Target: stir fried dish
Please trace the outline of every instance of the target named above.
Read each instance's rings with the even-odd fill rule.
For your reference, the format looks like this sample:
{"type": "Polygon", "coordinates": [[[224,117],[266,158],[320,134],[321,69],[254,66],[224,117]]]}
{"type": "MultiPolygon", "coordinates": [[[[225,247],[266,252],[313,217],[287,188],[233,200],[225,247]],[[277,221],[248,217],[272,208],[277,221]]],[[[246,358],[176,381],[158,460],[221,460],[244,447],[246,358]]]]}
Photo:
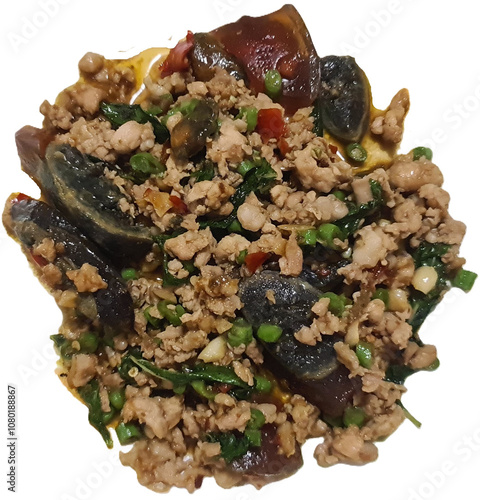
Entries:
{"type": "Polygon", "coordinates": [[[58,375],[68,389],[88,407],[88,419],[109,448],[119,441],[122,463],[135,469],[140,483],[160,493],[177,486],[194,492],[208,476],[225,488],[248,483],[258,487],[294,474],[303,464],[301,447],[309,438],[319,438],[313,455],[321,468],[341,463],[360,465],[377,459],[376,441],[384,440],[407,418],[420,425],[401,403],[407,377],[421,370],[434,370],[439,364],[435,347],[421,342],[420,327],[451,286],[470,291],[477,275],[465,269],[459,250],[466,226],[448,215],[449,196],[429,148],[420,146],[403,154],[398,153],[409,103],[408,90],[399,90],[385,111],[374,108],[368,78],[352,56],[318,55],[305,24],[293,6],[289,5],[264,17],[247,17],[207,33],[190,33],[172,49],[149,49],[128,60],[110,60],[89,52],[79,62],[80,80],[59,94],[54,104],[45,101],[40,108],[44,118],[42,129],[26,125],[15,135],[22,168],[41,187],[41,200],[16,192],[6,201],[3,222],[9,233],[20,245],[40,281],[52,295],[64,315],[59,331],[51,336],[59,356],[58,375]]]}

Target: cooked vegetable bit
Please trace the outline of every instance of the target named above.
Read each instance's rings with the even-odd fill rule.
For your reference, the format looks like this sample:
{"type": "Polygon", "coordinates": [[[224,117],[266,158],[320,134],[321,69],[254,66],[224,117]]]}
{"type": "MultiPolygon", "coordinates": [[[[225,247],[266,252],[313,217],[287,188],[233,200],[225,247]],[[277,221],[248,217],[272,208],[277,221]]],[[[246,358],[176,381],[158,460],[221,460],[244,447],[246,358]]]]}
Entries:
{"type": "Polygon", "coordinates": [[[270,324],[263,324],[258,327],[256,334],[258,338],[263,341],[269,343],[274,343],[278,341],[283,333],[282,328],[276,325],[270,324]]]}
{"type": "Polygon", "coordinates": [[[433,153],[431,149],[427,147],[417,147],[412,150],[413,155],[413,159],[416,161],[420,160],[423,157],[428,160],[431,161],[433,157],[433,153]]]}

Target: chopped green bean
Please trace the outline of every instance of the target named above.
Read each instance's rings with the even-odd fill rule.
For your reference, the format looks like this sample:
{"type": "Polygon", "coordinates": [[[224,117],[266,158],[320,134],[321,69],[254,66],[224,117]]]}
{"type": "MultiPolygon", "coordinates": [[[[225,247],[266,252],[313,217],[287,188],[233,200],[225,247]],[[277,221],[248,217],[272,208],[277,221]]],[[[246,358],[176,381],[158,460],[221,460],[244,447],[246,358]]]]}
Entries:
{"type": "Polygon", "coordinates": [[[272,99],[276,99],[281,95],[282,91],[282,77],[278,70],[273,69],[269,70],[265,73],[264,80],[266,94],[272,99]]]}
{"type": "Polygon", "coordinates": [[[334,224],[330,223],[324,223],[319,226],[317,230],[317,238],[320,243],[327,248],[336,249],[338,248],[334,241],[335,239],[344,240],[345,236],[340,228],[334,224]]]}
{"type": "Polygon", "coordinates": [[[103,422],[106,426],[107,425],[113,421],[117,413],[115,409],[113,408],[111,408],[111,410],[103,413],[103,422]]]}
{"type": "Polygon", "coordinates": [[[298,244],[299,242],[299,245],[315,246],[317,242],[317,231],[314,229],[306,229],[308,230],[301,231],[298,233],[299,239],[298,244]]]}
{"type": "Polygon", "coordinates": [[[243,318],[237,318],[233,321],[231,329],[227,333],[227,340],[229,344],[233,347],[237,347],[241,345],[248,345],[253,339],[253,329],[251,325],[243,318]]]}
{"type": "Polygon", "coordinates": [[[362,408],[353,406],[351,407],[347,407],[344,412],[343,417],[343,423],[345,427],[356,426],[360,428],[364,425],[366,417],[365,412],[362,408]]]}
{"type": "Polygon", "coordinates": [[[230,224],[227,229],[229,233],[241,233],[243,230],[243,228],[237,218],[235,218],[230,224]]]}
{"type": "Polygon", "coordinates": [[[113,389],[109,394],[109,399],[111,406],[117,410],[121,410],[123,408],[125,401],[125,393],[124,389],[113,389]]]}
{"type": "Polygon", "coordinates": [[[158,303],[157,307],[160,313],[171,325],[176,326],[182,326],[181,316],[185,313],[185,309],[180,305],[176,305],[172,308],[168,307],[171,305],[168,301],[162,301],[158,303]]]}
{"type": "Polygon", "coordinates": [[[80,349],[82,353],[94,353],[97,349],[99,344],[99,340],[98,336],[94,333],[89,332],[85,332],[80,335],[78,341],[80,345],[80,349]]]}
{"type": "Polygon", "coordinates": [[[466,292],[470,291],[473,287],[478,275],[475,273],[464,269],[460,269],[455,277],[452,282],[452,286],[459,288],[466,292]]]}
{"type": "Polygon", "coordinates": [[[155,317],[150,314],[150,311],[152,306],[150,306],[145,309],[143,313],[145,318],[147,321],[147,323],[155,329],[159,329],[161,326],[161,319],[155,317]]]}
{"type": "Polygon", "coordinates": [[[248,423],[247,424],[247,428],[252,429],[260,429],[265,424],[266,420],[264,415],[260,410],[253,408],[251,410],[251,417],[248,423]]]}
{"type": "Polygon", "coordinates": [[[136,424],[132,423],[128,423],[120,422],[115,430],[120,444],[125,445],[129,444],[141,438],[142,436],[142,432],[136,424]]]}
{"type": "Polygon", "coordinates": [[[265,323],[261,324],[257,330],[257,337],[261,340],[268,343],[273,343],[278,341],[283,333],[282,328],[277,325],[269,324],[265,323]]]}
{"type": "Polygon", "coordinates": [[[138,278],[138,274],[136,270],[133,268],[126,268],[121,271],[121,275],[124,280],[127,281],[133,280],[138,278]]]}
{"type": "Polygon", "coordinates": [[[419,146],[421,147],[417,147],[412,150],[413,156],[413,160],[417,162],[420,158],[425,157],[426,159],[431,161],[433,157],[433,153],[431,149],[427,147],[425,147],[419,146]]]}
{"type": "Polygon", "coordinates": [[[343,191],[339,190],[336,190],[331,193],[332,194],[338,199],[342,201],[345,201],[346,197],[346,195],[343,191]]]}
{"type": "Polygon", "coordinates": [[[356,162],[361,163],[365,162],[367,158],[367,152],[360,143],[353,143],[346,146],[346,153],[348,157],[356,162]]]}
{"type": "Polygon", "coordinates": [[[355,351],[360,364],[362,366],[366,368],[371,368],[373,361],[373,345],[370,343],[365,341],[361,341],[356,345],[356,349],[355,351]]]}
{"type": "Polygon", "coordinates": [[[248,250],[246,249],[241,251],[240,250],[238,257],[237,256],[236,261],[239,265],[243,265],[245,263],[245,259],[248,254],[248,250]]]}
{"type": "Polygon", "coordinates": [[[205,381],[201,380],[195,380],[190,383],[191,386],[198,394],[207,399],[212,400],[215,398],[216,394],[211,388],[207,387],[205,381]]]}
{"type": "Polygon", "coordinates": [[[246,429],[244,433],[245,437],[247,438],[250,445],[256,447],[260,447],[261,445],[262,440],[261,435],[261,431],[258,429],[246,429]]]}
{"type": "Polygon", "coordinates": [[[320,298],[326,298],[330,299],[330,302],[328,308],[330,312],[336,316],[340,317],[343,315],[346,305],[351,301],[343,294],[339,295],[332,292],[327,292],[322,294],[320,298]]]}
{"type": "Polygon", "coordinates": [[[255,130],[257,124],[258,116],[258,110],[254,107],[241,107],[239,113],[236,118],[245,119],[247,126],[247,132],[251,132],[255,130]]]}
{"type": "Polygon", "coordinates": [[[270,392],[272,388],[272,384],[270,380],[265,377],[258,375],[254,377],[255,384],[254,385],[256,391],[262,393],[268,393],[270,392]]]}

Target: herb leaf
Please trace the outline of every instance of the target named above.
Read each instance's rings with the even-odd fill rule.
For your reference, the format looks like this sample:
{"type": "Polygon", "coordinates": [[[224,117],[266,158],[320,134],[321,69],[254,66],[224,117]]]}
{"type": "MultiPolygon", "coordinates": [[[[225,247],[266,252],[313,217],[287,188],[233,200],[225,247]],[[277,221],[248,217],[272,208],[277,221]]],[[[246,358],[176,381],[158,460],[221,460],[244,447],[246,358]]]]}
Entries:
{"type": "Polygon", "coordinates": [[[447,274],[446,267],[441,259],[451,247],[447,244],[422,242],[412,255],[415,263],[415,267],[430,266],[435,268],[438,276],[436,286],[431,292],[426,295],[416,290],[411,293],[410,301],[413,311],[409,323],[412,327],[413,333],[416,334],[427,317],[435,308],[440,301],[443,293],[448,289],[447,274]]]}
{"type": "Polygon", "coordinates": [[[196,180],[194,182],[199,182],[207,180],[210,181],[214,178],[216,173],[215,170],[215,164],[209,160],[205,160],[200,163],[199,169],[193,172],[190,177],[196,180]]]}
{"type": "Polygon", "coordinates": [[[351,204],[348,215],[335,222],[335,225],[341,229],[345,237],[346,238],[351,235],[360,228],[362,222],[365,218],[373,215],[380,210],[384,203],[383,198],[383,191],[379,182],[371,179],[369,180],[370,186],[373,198],[370,202],[358,205],[351,204]]]}
{"type": "Polygon", "coordinates": [[[163,276],[163,282],[164,286],[181,286],[189,282],[189,277],[180,279],[171,274],[168,268],[168,255],[164,248],[165,242],[169,239],[175,237],[185,231],[178,231],[169,235],[167,234],[159,235],[154,237],[154,240],[159,246],[162,258],[163,276]]]}
{"type": "Polygon", "coordinates": [[[200,222],[200,227],[203,228],[209,227],[213,229],[226,229],[235,221],[238,208],[244,202],[248,195],[252,192],[256,194],[267,194],[274,185],[277,175],[275,171],[265,159],[261,159],[260,165],[248,171],[245,175],[244,180],[237,188],[235,192],[229,200],[233,205],[234,209],[227,218],[219,220],[204,220],[200,222]]]}
{"type": "Polygon", "coordinates": [[[221,449],[221,455],[224,459],[226,463],[231,463],[233,460],[242,456],[247,452],[250,446],[250,441],[247,436],[243,435],[241,437],[237,437],[233,432],[227,432],[223,433],[211,433],[206,436],[209,443],[220,443],[221,449]]]}
{"type": "Polygon", "coordinates": [[[95,378],[85,386],[78,388],[78,393],[89,409],[88,419],[91,425],[100,433],[108,448],[113,448],[113,442],[109,431],[104,422],[105,420],[105,412],[102,411],[101,402],[99,391],[99,386],[98,382],[95,378]]]}
{"type": "Polygon", "coordinates": [[[142,152],[134,155],[130,158],[129,162],[132,170],[131,177],[135,183],[140,184],[144,182],[153,175],[162,176],[167,167],[161,163],[151,154],[147,152],[142,152]]]}
{"type": "Polygon", "coordinates": [[[163,144],[169,137],[169,132],[166,126],[153,115],[150,114],[145,111],[138,105],[133,105],[103,102],[99,105],[101,110],[110,123],[116,127],[118,127],[130,121],[135,121],[141,124],[151,123],[155,137],[158,143],[163,144]]]}
{"type": "Polygon", "coordinates": [[[238,377],[231,368],[224,366],[219,366],[211,364],[199,364],[192,367],[185,367],[182,372],[168,370],[160,368],[146,360],[130,357],[131,361],[147,373],[155,377],[170,381],[176,386],[183,386],[197,380],[202,380],[208,383],[218,383],[232,385],[238,387],[247,389],[249,386],[238,377]]]}

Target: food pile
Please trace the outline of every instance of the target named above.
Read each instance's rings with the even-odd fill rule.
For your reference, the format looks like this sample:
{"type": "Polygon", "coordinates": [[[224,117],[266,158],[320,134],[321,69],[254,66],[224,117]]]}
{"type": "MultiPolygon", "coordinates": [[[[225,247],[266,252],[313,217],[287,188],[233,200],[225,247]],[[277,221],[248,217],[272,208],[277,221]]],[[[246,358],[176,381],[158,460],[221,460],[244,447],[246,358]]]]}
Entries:
{"type": "Polygon", "coordinates": [[[401,89],[384,112],[373,107],[368,79],[351,56],[318,56],[299,13],[289,4],[276,12],[259,18],[246,17],[208,33],[189,33],[170,51],[147,51],[129,60],[109,60],[89,52],[79,61],[80,81],[60,93],[54,105],[45,101],[40,108],[45,117],[42,129],[26,126],[15,136],[23,168],[42,189],[41,201],[16,192],[7,201],[3,218],[7,230],[20,244],[39,279],[54,297],[65,318],[58,333],[51,336],[60,357],[58,373],[67,388],[88,406],[88,420],[111,448],[113,431],[121,445],[134,444],[120,456],[123,463],[134,468],[141,484],[161,493],[174,486],[193,491],[210,475],[224,488],[250,483],[257,487],[290,476],[302,466],[301,446],[308,438],[321,438],[313,454],[320,466],[369,463],[377,458],[376,442],[390,436],[406,417],[417,423],[401,403],[406,377],[420,370],[432,370],[439,366],[435,347],[421,342],[418,329],[452,285],[470,291],[476,278],[458,254],[466,227],[448,214],[449,195],[442,187],[443,177],[428,148],[418,147],[406,154],[397,154],[409,105],[408,91],[401,89]]]}

